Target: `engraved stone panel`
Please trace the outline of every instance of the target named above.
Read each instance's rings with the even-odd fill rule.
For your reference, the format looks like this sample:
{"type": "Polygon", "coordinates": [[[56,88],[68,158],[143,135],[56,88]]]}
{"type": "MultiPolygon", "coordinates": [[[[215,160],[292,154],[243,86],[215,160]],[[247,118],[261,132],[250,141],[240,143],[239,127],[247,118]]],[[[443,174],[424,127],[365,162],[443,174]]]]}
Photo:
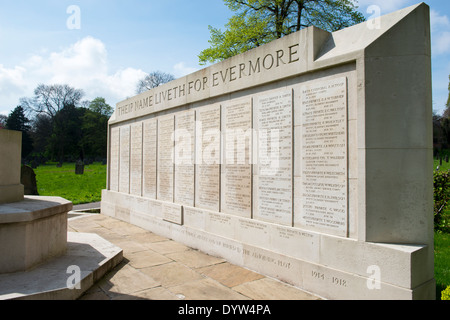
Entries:
{"type": "Polygon", "coordinates": [[[143,156],[142,152],[143,140],[143,131],[142,122],[131,125],[131,152],[130,175],[130,194],[141,196],[142,194],[142,172],[143,156]]]}
{"type": "Polygon", "coordinates": [[[119,166],[120,160],[119,162],[120,152],[120,128],[111,128],[110,145],[110,161],[109,190],[117,192],[119,191],[119,166]]]}
{"type": "Polygon", "coordinates": [[[303,86],[301,90],[302,136],[302,149],[301,153],[302,159],[301,207],[297,208],[295,216],[296,226],[321,231],[340,236],[346,236],[348,228],[348,207],[347,126],[347,78],[339,78],[334,80],[317,82],[303,86]]]}
{"type": "Polygon", "coordinates": [[[252,103],[251,99],[242,99],[229,102],[222,106],[222,130],[224,135],[223,140],[222,178],[221,201],[221,211],[227,213],[244,217],[251,218],[252,212],[252,143],[253,136],[252,123],[252,103]]]}
{"type": "Polygon", "coordinates": [[[163,203],[162,205],[163,219],[166,221],[177,224],[182,225],[183,223],[183,209],[181,205],[170,203],[163,203]]]}
{"type": "Polygon", "coordinates": [[[120,128],[120,161],[119,188],[119,192],[124,193],[130,193],[130,126],[124,126],[120,128]]]}
{"type": "Polygon", "coordinates": [[[156,199],[157,171],[157,119],[152,119],[150,120],[144,121],[143,136],[143,196],[152,199],[156,199]]]}
{"type": "Polygon", "coordinates": [[[174,142],[173,138],[174,134],[174,116],[171,115],[158,118],[158,171],[157,175],[158,179],[157,190],[158,195],[156,199],[164,201],[173,202],[174,200],[174,142]]]}
{"type": "Polygon", "coordinates": [[[258,139],[258,154],[256,169],[258,178],[256,187],[257,207],[254,213],[254,218],[283,225],[292,226],[293,222],[293,117],[292,90],[280,91],[256,98],[255,113],[255,123],[258,139]]]}
{"type": "Polygon", "coordinates": [[[195,170],[195,110],[189,110],[175,115],[175,198],[175,202],[179,204],[190,206],[194,206],[195,170]]]}
{"type": "Polygon", "coordinates": [[[216,211],[220,211],[220,170],[221,148],[221,110],[220,105],[216,105],[203,108],[197,110],[197,157],[196,162],[197,166],[196,175],[196,207],[216,211]]]}

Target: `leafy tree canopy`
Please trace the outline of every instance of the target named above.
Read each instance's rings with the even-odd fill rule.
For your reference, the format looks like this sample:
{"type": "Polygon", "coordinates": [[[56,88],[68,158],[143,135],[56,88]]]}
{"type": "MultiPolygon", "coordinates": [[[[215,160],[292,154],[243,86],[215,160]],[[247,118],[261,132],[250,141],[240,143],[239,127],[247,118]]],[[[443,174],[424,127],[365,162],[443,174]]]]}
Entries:
{"type": "Polygon", "coordinates": [[[219,29],[209,26],[211,37],[209,41],[211,47],[202,51],[199,56],[200,64],[213,63],[221,61],[297,31],[310,26],[314,26],[332,32],[365,21],[363,14],[357,11],[357,7],[354,0],[223,0],[229,9],[236,13],[226,25],[227,29],[224,33],[219,29]]]}

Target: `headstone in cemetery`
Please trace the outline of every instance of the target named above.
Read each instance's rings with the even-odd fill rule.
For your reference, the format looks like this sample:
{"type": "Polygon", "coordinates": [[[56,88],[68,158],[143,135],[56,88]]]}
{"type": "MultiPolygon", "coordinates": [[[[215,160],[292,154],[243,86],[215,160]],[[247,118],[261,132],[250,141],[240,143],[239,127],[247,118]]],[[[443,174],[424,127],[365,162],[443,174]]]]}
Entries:
{"type": "Polygon", "coordinates": [[[24,185],[24,194],[27,195],[39,195],[37,186],[36,175],[32,167],[27,166],[23,165],[21,168],[21,184],[24,185]]]}
{"type": "Polygon", "coordinates": [[[84,169],[85,165],[83,161],[79,160],[78,160],[75,165],[75,174],[78,175],[83,175],[84,173],[84,169]]]}
{"type": "Polygon", "coordinates": [[[102,213],[126,221],[242,266],[279,279],[329,299],[435,299],[433,252],[433,213],[431,63],[429,6],[419,4],[365,23],[332,33],[310,27],[119,103],[109,123],[108,176],[107,190],[103,190],[102,213]]]}

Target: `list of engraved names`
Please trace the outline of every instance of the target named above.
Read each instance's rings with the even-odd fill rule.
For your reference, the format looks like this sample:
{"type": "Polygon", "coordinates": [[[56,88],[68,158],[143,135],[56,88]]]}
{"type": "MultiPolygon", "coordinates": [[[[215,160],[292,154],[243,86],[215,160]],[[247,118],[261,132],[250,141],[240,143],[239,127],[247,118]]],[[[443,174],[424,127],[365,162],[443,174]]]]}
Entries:
{"type": "Polygon", "coordinates": [[[348,220],[347,213],[348,201],[347,162],[347,78],[339,78],[334,80],[317,82],[302,87],[301,93],[302,137],[302,148],[301,152],[302,174],[301,192],[302,202],[301,212],[296,214],[296,226],[301,227],[307,227],[330,232],[337,235],[346,236],[348,220]]]}

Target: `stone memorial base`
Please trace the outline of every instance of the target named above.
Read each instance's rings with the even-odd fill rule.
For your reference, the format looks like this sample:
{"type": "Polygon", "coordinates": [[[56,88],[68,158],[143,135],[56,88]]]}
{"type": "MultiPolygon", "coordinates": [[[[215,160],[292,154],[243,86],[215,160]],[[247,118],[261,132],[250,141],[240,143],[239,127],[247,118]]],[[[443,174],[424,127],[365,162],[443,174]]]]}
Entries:
{"type": "Polygon", "coordinates": [[[6,186],[0,186],[1,201],[0,204],[18,202],[18,201],[22,201],[24,198],[24,186],[20,184],[16,185],[6,186]]]}
{"type": "Polygon", "coordinates": [[[181,242],[191,247],[268,276],[281,280],[327,299],[355,299],[372,300],[376,299],[413,300],[428,299],[434,295],[435,281],[428,276],[432,271],[427,262],[430,248],[426,246],[372,243],[337,237],[215,212],[184,206],[179,211],[177,223],[173,223],[175,213],[171,211],[171,221],[165,218],[164,202],[104,190],[102,197],[102,214],[133,224],[159,235],[181,242]]]}
{"type": "Polygon", "coordinates": [[[106,274],[115,268],[123,259],[123,250],[117,247],[95,234],[79,233],[68,233],[67,238],[67,251],[64,255],[50,259],[29,271],[10,274],[0,274],[0,300],[75,300],[79,298],[106,274]],[[79,266],[81,272],[79,279],[68,279],[74,275],[69,272],[71,266],[79,266]],[[67,287],[69,282],[71,287],[67,287]]]}
{"type": "Polygon", "coordinates": [[[64,199],[55,197],[40,197],[26,196],[23,201],[0,205],[0,274],[26,271],[43,262],[50,258],[63,255],[66,251],[67,247],[67,214],[73,207],[72,203],[64,199]]]}

